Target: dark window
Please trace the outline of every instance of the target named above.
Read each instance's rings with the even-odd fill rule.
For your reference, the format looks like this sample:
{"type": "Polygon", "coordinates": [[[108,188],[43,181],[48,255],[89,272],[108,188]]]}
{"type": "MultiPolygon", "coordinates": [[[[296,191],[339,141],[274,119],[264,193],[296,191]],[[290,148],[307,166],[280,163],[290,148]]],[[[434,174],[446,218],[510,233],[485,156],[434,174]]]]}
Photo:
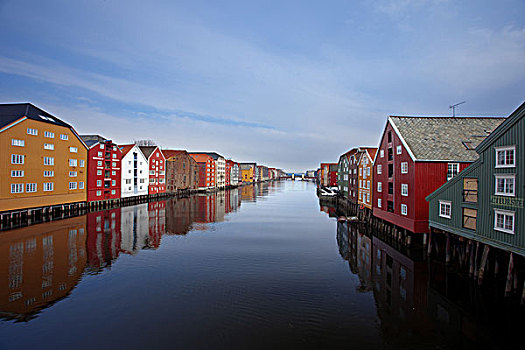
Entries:
{"type": "Polygon", "coordinates": [[[387,201],[387,211],[392,212],[394,212],[394,205],[393,201],[387,201]]]}
{"type": "Polygon", "coordinates": [[[394,183],[390,182],[388,184],[388,194],[393,194],[393,184],[394,183]]]}
{"type": "Polygon", "coordinates": [[[388,164],[388,176],[390,179],[393,175],[393,171],[394,169],[393,164],[388,164]]]}
{"type": "Polygon", "coordinates": [[[392,161],[393,159],[393,152],[392,148],[388,148],[388,161],[392,161]]]}
{"type": "Polygon", "coordinates": [[[388,142],[391,143],[392,141],[392,136],[390,130],[388,133],[388,142]]]}

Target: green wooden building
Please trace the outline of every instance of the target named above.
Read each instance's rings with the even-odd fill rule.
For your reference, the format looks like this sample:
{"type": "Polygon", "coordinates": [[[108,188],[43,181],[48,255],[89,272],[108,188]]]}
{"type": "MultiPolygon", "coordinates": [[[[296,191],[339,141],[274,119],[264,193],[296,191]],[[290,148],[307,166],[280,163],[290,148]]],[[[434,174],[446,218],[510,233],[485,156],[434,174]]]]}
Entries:
{"type": "Polygon", "coordinates": [[[465,147],[474,147],[479,156],[477,160],[451,180],[425,198],[429,203],[429,224],[432,231],[442,231],[451,233],[521,255],[525,257],[525,211],[524,207],[525,189],[525,102],[488,136],[477,135],[481,141],[477,146],[471,143],[463,142],[465,147]]]}

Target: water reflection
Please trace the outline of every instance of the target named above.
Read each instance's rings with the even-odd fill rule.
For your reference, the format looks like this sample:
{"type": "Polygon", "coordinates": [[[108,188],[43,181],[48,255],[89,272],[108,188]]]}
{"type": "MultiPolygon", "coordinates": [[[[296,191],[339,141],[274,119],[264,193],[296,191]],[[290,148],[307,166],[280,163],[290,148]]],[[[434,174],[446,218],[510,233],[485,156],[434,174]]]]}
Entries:
{"type": "Polygon", "coordinates": [[[0,235],[0,317],[22,321],[31,320],[40,310],[67,296],[77,284],[84,270],[86,263],[86,221],[84,216],[7,231],[0,235]]]}
{"type": "Polygon", "coordinates": [[[224,221],[227,214],[238,211],[243,197],[250,201],[255,201],[258,194],[267,195],[269,184],[258,184],[235,189],[183,198],[176,198],[90,213],[86,215],[3,232],[0,235],[0,318],[27,321],[32,319],[43,309],[68,296],[78,283],[84,273],[89,275],[98,274],[111,267],[121,254],[135,255],[144,249],[158,249],[163,235],[185,235],[192,230],[206,230],[211,223],[224,221]]]}

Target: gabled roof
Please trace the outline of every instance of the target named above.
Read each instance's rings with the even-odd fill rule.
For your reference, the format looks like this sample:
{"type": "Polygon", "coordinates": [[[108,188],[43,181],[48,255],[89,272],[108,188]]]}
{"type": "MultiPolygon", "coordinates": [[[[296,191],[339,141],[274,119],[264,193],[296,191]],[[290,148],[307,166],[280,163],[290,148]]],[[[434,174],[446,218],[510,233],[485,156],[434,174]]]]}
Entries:
{"type": "Polygon", "coordinates": [[[506,119],[502,117],[429,117],[407,116],[390,116],[388,120],[414,160],[433,161],[465,161],[470,162],[476,160],[478,156],[474,149],[479,144],[495,129],[506,119]]]}
{"type": "Polygon", "coordinates": [[[149,159],[152,154],[158,147],[156,146],[138,146],[138,147],[142,152],[146,158],[147,159],[149,159]]]}
{"type": "Polygon", "coordinates": [[[80,135],[80,136],[88,147],[90,148],[100,142],[101,143],[105,142],[107,139],[99,135],[80,135]]]}
{"type": "Polygon", "coordinates": [[[339,161],[342,159],[340,158],[346,157],[348,160],[350,156],[356,152],[357,152],[358,148],[356,147],[353,148],[348,151],[344,153],[339,157],[339,161]]]}
{"type": "Polygon", "coordinates": [[[126,145],[120,145],[118,146],[122,153],[123,158],[135,145],[136,144],[128,144],[126,145]]]}
{"type": "Polygon", "coordinates": [[[18,103],[14,104],[0,104],[0,129],[24,117],[34,120],[51,124],[69,128],[72,129],[71,125],[66,123],[54,116],[37,107],[30,103],[18,103]]]}
{"type": "MultiPolygon", "coordinates": [[[[359,149],[363,154],[366,153],[367,153],[373,163],[378,149],[377,147],[360,147],[359,149]]],[[[361,156],[360,161],[362,158],[361,156]]]]}
{"type": "Polygon", "coordinates": [[[189,153],[190,156],[198,163],[204,163],[211,158],[212,159],[214,158],[212,157],[206,153],[189,153]]]}
{"type": "Polygon", "coordinates": [[[509,129],[522,118],[525,116],[525,102],[523,102],[516,110],[509,115],[510,116],[494,130],[489,137],[488,137],[479,144],[476,149],[476,152],[481,153],[487,148],[498,138],[509,129]]]}
{"type": "Polygon", "coordinates": [[[161,150],[161,151],[166,159],[183,154],[187,154],[189,155],[186,150],[168,150],[164,149],[166,150],[161,150]]]}
{"type": "Polygon", "coordinates": [[[210,156],[215,160],[216,160],[220,157],[225,158],[219,154],[215,152],[191,152],[191,154],[205,154],[210,156]]]}

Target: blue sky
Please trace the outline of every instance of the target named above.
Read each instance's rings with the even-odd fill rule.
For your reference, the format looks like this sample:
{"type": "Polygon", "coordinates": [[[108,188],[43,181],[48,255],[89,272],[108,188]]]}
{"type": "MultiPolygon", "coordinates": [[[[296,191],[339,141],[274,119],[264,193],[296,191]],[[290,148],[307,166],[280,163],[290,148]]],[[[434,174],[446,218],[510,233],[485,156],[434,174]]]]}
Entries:
{"type": "Polygon", "coordinates": [[[509,115],[525,98],[525,1],[372,0],[368,1],[95,1],[47,1],[0,0],[0,102],[30,102],[71,123],[81,133],[97,133],[122,143],[140,139],[153,139],[161,146],[181,149],[216,151],[237,161],[253,161],[294,171],[317,168],[321,161],[337,161],[339,155],[353,146],[376,146],[389,114],[450,114],[448,105],[466,100],[457,113],[472,115],[509,115]]]}

